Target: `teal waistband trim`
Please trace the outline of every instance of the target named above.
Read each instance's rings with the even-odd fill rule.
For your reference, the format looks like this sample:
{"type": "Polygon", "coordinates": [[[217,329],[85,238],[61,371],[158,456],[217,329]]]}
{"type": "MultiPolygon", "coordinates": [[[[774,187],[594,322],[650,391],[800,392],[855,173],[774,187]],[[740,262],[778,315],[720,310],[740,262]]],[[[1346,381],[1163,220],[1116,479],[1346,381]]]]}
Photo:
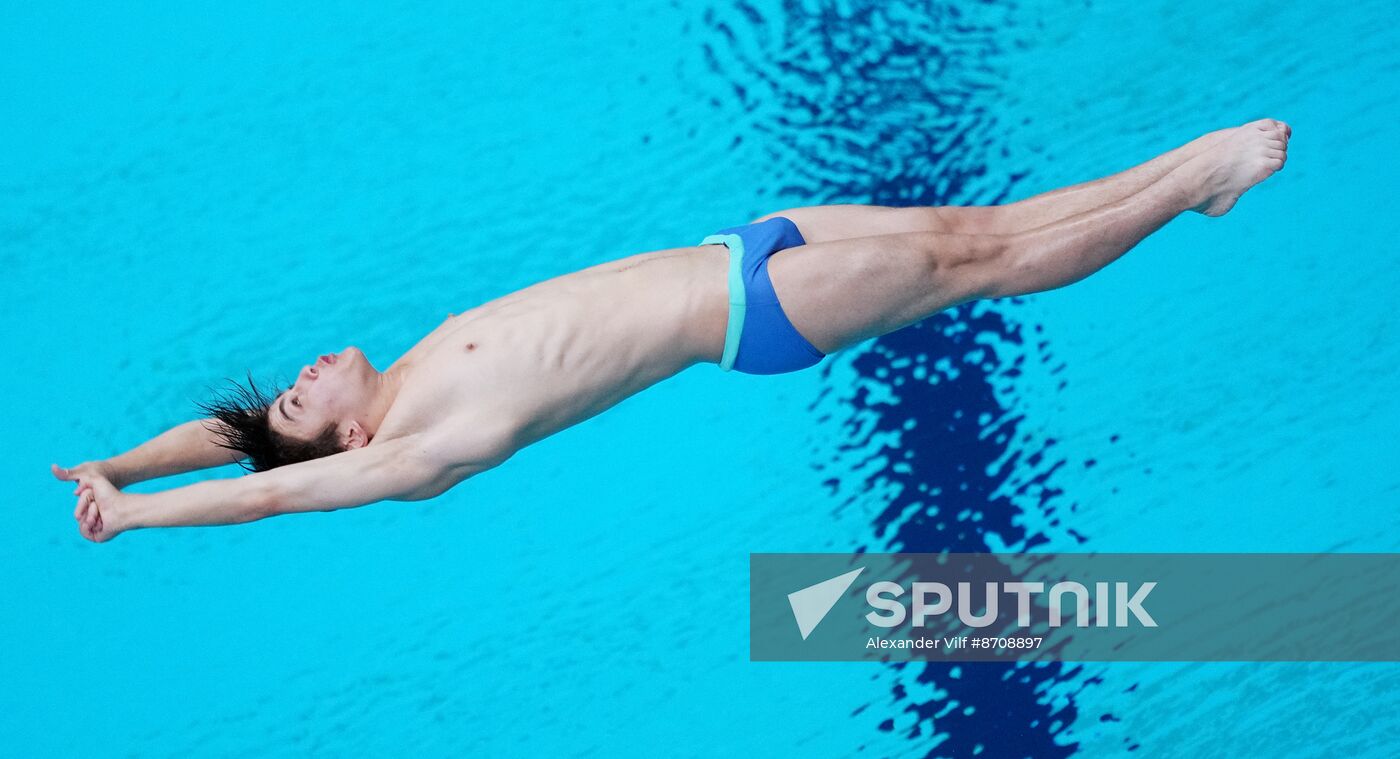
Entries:
{"type": "Polygon", "coordinates": [[[744,255],[744,242],[738,235],[732,234],[706,236],[699,245],[725,244],[729,251],[728,283],[729,311],[724,348],[719,367],[725,371],[730,371],[736,359],[742,332],[746,309],[746,291],[742,277],[742,262],[744,255]]]}

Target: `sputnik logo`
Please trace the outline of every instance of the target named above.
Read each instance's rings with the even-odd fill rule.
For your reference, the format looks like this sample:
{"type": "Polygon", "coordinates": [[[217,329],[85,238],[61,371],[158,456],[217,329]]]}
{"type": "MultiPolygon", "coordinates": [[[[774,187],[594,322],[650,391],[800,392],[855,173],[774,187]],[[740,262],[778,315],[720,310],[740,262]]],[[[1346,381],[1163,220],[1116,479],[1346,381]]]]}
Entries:
{"type": "Polygon", "coordinates": [[[863,567],[787,594],[802,639],[806,640],[860,574],[864,571],[863,567]]]}

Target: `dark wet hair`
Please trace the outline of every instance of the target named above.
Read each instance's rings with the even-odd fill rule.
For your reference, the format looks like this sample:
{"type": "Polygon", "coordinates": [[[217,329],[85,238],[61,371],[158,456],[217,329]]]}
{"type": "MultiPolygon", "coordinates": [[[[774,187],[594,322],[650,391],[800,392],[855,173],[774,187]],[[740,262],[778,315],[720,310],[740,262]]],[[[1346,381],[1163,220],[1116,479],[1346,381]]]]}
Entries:
{"type": "Polygon", "coordinates": [[[328,456],[342,451],[335,424],[331,423],[312,440],[306,441],[278,433],[270,425],[271,404],[282,391],[274,388],[269,392],[259,388],[249,373],[246,387],[229,378],[230,389],[217,395],[211,401],[195,402],[201,413],[211,418],[204,426],[215,434],[218,445],[241,455],[238,464],[250,472],[262,472],[281,466],[328,456]]]}

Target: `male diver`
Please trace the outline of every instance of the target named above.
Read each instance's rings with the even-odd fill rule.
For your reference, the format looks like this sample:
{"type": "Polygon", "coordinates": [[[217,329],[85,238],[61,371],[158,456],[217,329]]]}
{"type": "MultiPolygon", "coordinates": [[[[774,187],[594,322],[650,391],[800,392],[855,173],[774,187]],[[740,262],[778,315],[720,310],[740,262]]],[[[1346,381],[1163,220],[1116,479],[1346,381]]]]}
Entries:
{"type": "Polygon", "coordinates": [[[1213,132],[1120,174],[1001,206],[896,208],[847,205],[792,208],[705,238],[700,245],[639,254],[556,277],[450,317],[382,372],[354,347],[315,359],[285,391],[265,392],[253,384],[202,406],[208,417],[188,422],[114,458],[52,469],[57,479],[77,482],[75,517],[82,537],[101,543],[134,528],[243,523],[282,513],[333,510],[381,501],[429,499],[506,460],[523,447],[601,412],[633,394],[702,361],[745,373],[770,374],[800,370],[849,345],[899,329],[961,302],[1045,291],[1072,283],[1104,267],[1179,214],[1189,210],[1219,217],[1246,191],[1283,167],[1291,129],[1279,120],[1265,119],[1213,132]],[[128,483],[246,460],[247,476],[210,480],[147,495],[121,491],[128,483]]]}

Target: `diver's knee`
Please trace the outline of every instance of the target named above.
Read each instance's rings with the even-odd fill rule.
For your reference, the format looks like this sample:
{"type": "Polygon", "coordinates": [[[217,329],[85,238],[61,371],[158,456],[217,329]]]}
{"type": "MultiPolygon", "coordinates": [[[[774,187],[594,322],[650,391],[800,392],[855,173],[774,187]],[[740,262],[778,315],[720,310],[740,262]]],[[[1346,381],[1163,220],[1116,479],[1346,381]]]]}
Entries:
{"type": "Polygon", "coordinates": [[[931,284],[941,291],[956,295],[958,301],[987,297],[996,297],[1014,286],[1020,251],[1026,247],[1018,235],[924,233],[912,236],[912,241],[923,254],[931,284]]]}
{"type": "Polygon", "coordinates": [[[946,206],[930,209],[937,212],[947,232],[955,234],[970,235],[998,235],[1006,233],[1005,214],[1004,206],[946,206]]]}
{"type": "Polygon", "coordinates": [[[994,240],[984,258],[984,268],[979,297],[992,298],[1006,297],[1025,294],[1043,289],[1040,284],[1049,274],[1044,270],[1047,262],[1040,253],[1043,242],[1035,235],[1023,232],[1011,234],[982,236],[994,240]]]}
{"type": "MultiPolygon", "coordinates": [[[[958,304],[992,295],[1008,284],[1002,275],[1014,245],[1009,235],[964,235],[929,232],[920,232],[901,235],[879,243],[890,243],[880,251],[899,262],[888,266],[890,291],[900,295],[899,318],[892,321],[897,324],[909,323],[958,304]]],[[[876,266],[884,266],[879,256],[870,258],[876,266]]]]}

